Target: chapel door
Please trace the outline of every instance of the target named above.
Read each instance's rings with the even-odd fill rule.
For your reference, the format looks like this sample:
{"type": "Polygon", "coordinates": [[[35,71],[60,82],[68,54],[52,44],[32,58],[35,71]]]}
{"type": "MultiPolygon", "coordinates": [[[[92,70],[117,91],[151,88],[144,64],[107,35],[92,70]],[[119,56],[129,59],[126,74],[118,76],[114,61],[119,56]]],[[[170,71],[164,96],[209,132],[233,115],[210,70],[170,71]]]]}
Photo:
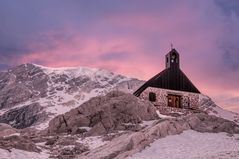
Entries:
{"type": "Polygon", "coordinates": [[[168,95],[168,106],[171,107],[181,108],[181,101],[180,98],[181,100],[180,96],[176,95],[168,95]]]}

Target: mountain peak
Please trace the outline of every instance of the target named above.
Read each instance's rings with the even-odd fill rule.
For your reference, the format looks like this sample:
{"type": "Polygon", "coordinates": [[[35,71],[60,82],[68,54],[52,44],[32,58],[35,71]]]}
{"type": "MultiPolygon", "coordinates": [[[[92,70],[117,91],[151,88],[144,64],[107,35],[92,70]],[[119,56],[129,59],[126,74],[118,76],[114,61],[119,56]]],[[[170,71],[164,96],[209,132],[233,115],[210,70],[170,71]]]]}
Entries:
{"type": "MultiPolygon", "coordinates": [[[[88,100],[93,97],[103,95],[112,90],[122,90],[128,92],[134,91],[143,82],[136,79],[132,79],[103,69],[83,67],[70,67],[52,68],[30,63],[26,63],[9,69],[8,72],[0,74],[0,122],[11,123],[14,127],[22,128],[32,126],[38,123],[43,123],[47,127],[47,121],[56,115],[64,113],[88,100]],[[12,112],[20,114],[26,111],[32,113],[27,115],[22,114],[26,119],[19,121],[14,116],[10,116],[12,112]],[[34,120],[30,123],[26,124],[23,123],[28,120],[34,120]],[[35,119],[40,113],[41,119],[35,119]],[[42,112],[45,112],[43,116],[42,112]],[[43,122],[40,120],[46,120],[43,122]],[[18,125],[14,124],[18,122],[18,125]]],[[[44,128],[41,125],[40,128],[44,128]]]]}
{"type": "MultiPolygon", "coordinates": [[[[92,68],[83,66],[73,67],[48,67],[36,64],[30,64],[41,69],[44,73],[49,74],[63,74],[67,75],[72,78],[76,78],[83,75],[91,77],[98,76],[114,77],[119,76],[123,77],[124,76],[119,75],[112,72],[106,69],[98,68],[92,68]]],[[[125,77],[125,75],[124,78],[128,78],[129,77],[125,77]]]]}

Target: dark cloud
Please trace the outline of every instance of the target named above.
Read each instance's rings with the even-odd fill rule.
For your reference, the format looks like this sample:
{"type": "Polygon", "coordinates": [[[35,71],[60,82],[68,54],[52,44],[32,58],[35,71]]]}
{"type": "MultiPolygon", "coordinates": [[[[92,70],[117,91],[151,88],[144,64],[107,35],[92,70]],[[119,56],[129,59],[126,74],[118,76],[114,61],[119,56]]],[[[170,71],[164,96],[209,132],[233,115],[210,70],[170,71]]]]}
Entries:
{"type": "Polygon", "coordinates": [[[225,15],[229,16],[233,14],[237,14],[235,15],[239,16],[239,1],[237,0],[215,0],[215,3],[221,8],[225,15]]]}
{"type": "Polygon", "coordinates": [[[239,47],[238,43],[239,39],[239,29],[238,31],[239,25],[239,1],[237,0],[215,0],[215,4],[218,6],[221,11],[221,15],[220,13],[221,18],[221,22],[222,30],[219,35],[222,37],[218,39],[217,44],[219,51],[218,53],[221,58],[222,63],[221,64],[218,68],[218,72],[220,70],[226,69],[226,71],[234,73],[235,71],[239,71],[239,47]]]}
{"type": "Polygon", "coordinates": [[[222,57],[225,65],[229,67],[229,69],[235,71],[239,71],[239,46],[237,47],[224,48],[224,51],[226,52],[224,52],[222,57]]]}
{"type": "Polygon", "coordinates": [[[25,46],[22,46],[25,44],[23,44],[25,40],[21,39],[19,39],[16,35],[15,38],[12,38],[7,35],[1,30],[0,31],[0,53],[1,55],[5,55],[20,54],[26,52],[26,50],[27,50],[25,46]]]}

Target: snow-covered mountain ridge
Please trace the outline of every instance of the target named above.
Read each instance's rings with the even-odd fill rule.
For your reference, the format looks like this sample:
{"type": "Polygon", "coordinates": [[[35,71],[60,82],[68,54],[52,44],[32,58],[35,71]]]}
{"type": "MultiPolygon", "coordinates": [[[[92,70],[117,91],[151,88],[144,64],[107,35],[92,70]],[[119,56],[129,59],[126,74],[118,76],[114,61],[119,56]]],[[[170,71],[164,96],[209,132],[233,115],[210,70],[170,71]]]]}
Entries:
{"type": "MultiPolygon", "coordinates": [[[[32,64],[23,64],[0,73],[0,122],[6,123],[16,128],[22,128],[33,127],[39,129],[43,129],[47,127],[50,120],[59,114],[63,114],[78,106],[93,97],[104,95],[113,90],[119,90],[124,92],[131,93],[144,83],[144,81],[127,77],[102,69],[97,68],[77,67],[53,68],[32,64]]],[[[207,112],[209,114],[224,118],[239,123],[239,114],[225,110],[219,107],[208,97],[204,95],[201,95],[200,109],[207,112]]]]}
{"type": "Polygon", "coordinates": [[[42,66],[34,64],[24,64],[10,69],[4,72],[0,72],[0,122],[8,123],[17,128],[23,128],[31,126],[34,126],[39,129],[47,128],[48,121],[58,114],[62,114],[78,106],[92,97],[103,95],[112,90],[120,90],[126,92],[131,92],[138,88],[143,82],[139,80],[119,75],[103,69],[82,67],[52,68],[42,66]],[[17,114],[18,118],[15,118],[17,114]],[[28,121],[27,125],[25,121],[28,121]]]}
{"type": "Polygon", "coordinates": [[[76,68],[70,68],[58,69],[48,68],[31,64],[25,64],[0,73],[0,109],[2,114],[0,116],[0,153],[3,158],[63,158],[85,158],[89,159],[106,158],[116,158],[121,159],[128,158],[159,158],[157,154],[162,153],[161,158],[178,158],[178,154],[167,153],[173,148],[170,141],[175,140],[181,147],[177,147],[182,158],[202,157],[207,158],[217,158],[222,155],[226,158],[236,158],[239,156],[238,152],[238,141],[239,127],[236,123],[238,120],[238,114],[223,109],[219,107],[208,97],[202,94],[200,96],[199,110],[179,109],[164,106],[165,109],[170,109],[169,114],[164,114],[150,102],[136,97],[130,93],[123,93],[122,91],[131,92],[139,87],[143,82],[136,79],[132,79],[103,70],[98,69],[76,68]],[[198,138],[201,142],[193,142],[194,138],[198,138]],[[41,129],[48,127],[43,130],[39,130],[31,129],[31,127],[41,129]],[[230,144],[231,146],[224,149],[225,144],[230,144]],[[159,151],[152,153],[157,148],[160,147],[159,151]],[[220,141],[213,145],[213,140],[220,141]],[[199,152],[195,147],[202,148],[199,152]],[[146,146],[151,146],[151,149],[147,149],[146,146]],[[208,152],[203,156],[204,151],[208,152]],[[122,90],[120,91],[111,91],[112,90],[122,90]],[[106,73],[98,73],[102,71],[106,73]],[[6,124],[14,126],[14,128],[6,124]],[[49,126],[47,127],[50,118],[49,126]]]}

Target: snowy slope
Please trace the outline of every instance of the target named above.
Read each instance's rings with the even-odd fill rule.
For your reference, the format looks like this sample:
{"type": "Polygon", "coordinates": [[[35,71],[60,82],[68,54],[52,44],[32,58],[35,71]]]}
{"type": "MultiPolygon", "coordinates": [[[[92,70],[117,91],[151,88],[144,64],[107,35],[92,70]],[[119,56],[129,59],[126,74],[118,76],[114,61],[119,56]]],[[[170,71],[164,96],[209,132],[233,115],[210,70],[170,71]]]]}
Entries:
{"type": "MultiPolygon", "coordinates": [[[[78,106],[84,102],[95,96],[104,95],[110,91],[117,89],[121,90],[125,92],[132,92],[137,87],[131,88],[129,87],[125,89],[125,87],[121,87],[121,85],[127,85],[130,83],[127,83],[135,80],[121,75],[115,74],[109,71],[103,69],[82,67],[78,67],[74,68],[75,67],[61,68],[52,68],[34,65],[41,68],[45,74],[46,74],[51,78],[48,82],[48,92],[47,97],[39,100],[40,105],[46,107],[46,112],[53,114],[52,117],[61,114],[65,113],[70,110],[78,106]],[[73,79],[80,79],[79,81],[75,86],[71,86],[70,83],[73,79]],[[66,75],[67,79],[63,82],[61,81],[59,82],[55,80],[59,77],[65,77],[66,75]],[[52,93],[52,89],[54,89],[54,93],[52,93]]],[[[42,124],[36,127],[37,128],[41,129],[47,126],[42,124]]],[[[134,81],[138,82],[137,80],[134,81]]]]}
{"type": "Polygon", "coordinates": [[[116,87],[119,83],[128,81],[131,79],[126,77],[119,75],[113,73],[102,69],[90,68],[83,67],[71,68],[52,68],[35,65],[41,68],[49,77],[48,86],[47,99],[43,99],[39,100],[40,104],[43,106],[49,106],[50,104],[59,106],[55,107],[48,107],[46,111],[55,114],[62,114],[70,110],[69,108],[73,108],[77,105],[79,105],[93,97],[100,95],[103,95],[116,87]],[[70,80],[80,78],[79,87],[75,86],[71,86],[70,80]]]}
{"type": "Polygon", "coordinates": [[[144,158],[151,159],[214,159],[218,158],[225,159],[239,159],[239,135],[229,136],[225,133],[202,133],[191,130],[186,130],[182,134],[170,136],[157,140],[151,144],[142,151],[137,153],[127,159],[146,159],[144,158]]]}
{"type": "Polygon", "coordinates": [[[208,96],[201,94],[200,97],[200,109],[206,112],[210,115],[212,115],[226,119],[232,121],[237,122],[235,123],[239,124],[239,115],[238,113],[227,110],[224,109],[215,104],[208,96]]]}

